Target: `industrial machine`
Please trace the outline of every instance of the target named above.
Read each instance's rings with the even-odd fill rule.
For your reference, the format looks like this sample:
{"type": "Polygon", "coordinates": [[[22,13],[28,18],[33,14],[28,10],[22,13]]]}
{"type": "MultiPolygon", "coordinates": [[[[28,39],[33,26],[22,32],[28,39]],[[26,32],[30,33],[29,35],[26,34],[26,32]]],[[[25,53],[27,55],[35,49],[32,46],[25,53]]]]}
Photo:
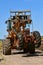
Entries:
{"type": "Polygon", "coordinates": [[[41,43],[41,37],[39,32],[38,31],[34,31],[30,32],[30,24],[32,24],[31,15],[31,11],[29,10],[25,11],[27,10],[23,11],[10,11],[10,18],[5,22],[7,25],[7,30],[8,34],[6,38],[3,42],[3,54],[7,55],[11,54],[11,49],[23,50],[24,53],[28,53],[27,52],[34,54],[32,53],[35,53],[35,48],[36,48],[40,47],[41,43]]]}

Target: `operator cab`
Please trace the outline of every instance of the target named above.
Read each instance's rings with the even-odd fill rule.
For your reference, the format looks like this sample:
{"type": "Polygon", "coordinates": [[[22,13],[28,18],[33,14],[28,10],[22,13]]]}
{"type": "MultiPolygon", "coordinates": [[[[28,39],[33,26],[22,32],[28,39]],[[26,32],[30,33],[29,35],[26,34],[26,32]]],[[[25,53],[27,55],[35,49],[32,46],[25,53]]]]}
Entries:
{"type": "MultiPolygon", "coordinates": [[[[8,26],[7,25],[8,30],[11,30],[14,22],[14,25],[17,21],[18,23],[18,18],[20,23],[20,28],[22,26],[25,30],[27,26],[31,24],[32,20],[31,19],[31,11],[29,10],[25,11],[27,10],[23,11],[10,11],[10,20],[9,18],[6,22],[8,26]]],[[[17,24],[16,27],[18,26],[17,24]]]]}
{"type": "Polygon", "coordinates": [[[31,11],[29,10],[25,11],[27,10],[23,11],[10,11],[10,16],[12,19],[13,21],[16,17],[20,17],[19,18],[22,22],[25,21],[29,23],[31,23],[32,19],[31,21],[31,11]]]}

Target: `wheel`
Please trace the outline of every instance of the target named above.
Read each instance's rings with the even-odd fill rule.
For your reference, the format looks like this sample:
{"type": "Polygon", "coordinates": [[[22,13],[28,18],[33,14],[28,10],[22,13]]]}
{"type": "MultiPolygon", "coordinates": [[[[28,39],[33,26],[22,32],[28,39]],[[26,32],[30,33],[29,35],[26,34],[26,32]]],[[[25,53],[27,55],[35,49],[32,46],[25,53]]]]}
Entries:
{"type": "Polygon", "coordinates": [[[27,53],[28,51],[29,50],[25,48],[23,49],[24,53],[27,53]]]}
{"type": "Polygon", "coordinates": [[[6,55],[10,55],[11,53],[11,46],[10,39],[7,39],[3,40],[3,54],[6,55]]]}
{"type": "Polygon", "coordinates": [[[29,53],[34,54],[35,52],[35,45],[33,43],[29,43],[28,48],[29,53]]]}
{"type": "Polygon", "coordinates": [[[41,43],[41,36],[39,32],[38,31],[34,31],[33,34],[35,38],[36,42],[35,46],[36,48],[40,47],[41,43]]]}
{"type": "Polygon", "coordinates": [[[30,52],[28,53],[34,54],[35,52],[35,45],[32,43],[28,43],[27,47],[25,48],[24,49],[24,53],[30,52]]]}
{"type": "Polygon", "coordinates": [[[23,52],[26,53],[28,52],[28,43],[23,43],[23,52]]]}

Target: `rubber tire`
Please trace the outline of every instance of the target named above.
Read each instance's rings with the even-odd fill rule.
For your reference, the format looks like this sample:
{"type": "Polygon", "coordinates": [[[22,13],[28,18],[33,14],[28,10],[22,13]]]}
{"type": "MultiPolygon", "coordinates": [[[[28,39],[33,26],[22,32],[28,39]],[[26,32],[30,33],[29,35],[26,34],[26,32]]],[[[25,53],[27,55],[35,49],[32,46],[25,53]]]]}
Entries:
{"type": "Polygon", "coordinates": [[[29,43],[28,48],[29,53],[34,54],[35,52],[35,45],[33,43],[29,43]]]}
{"type": "Polygon", "coordinates": [[[11,46],[10,39],[6,39],[4,40],[3,41],[3,54],[6,55],[11,55],[11,46]]]}
{"type": "Polygon", "coordinates": [[[35,37],[37,44],[36,42],[35,48],[39,48],[41,44],[41,36],[39,32],[38,31],[34,31],[33,34],[35,37]]]}
{"type": "Polygon", "coordinates": [[[28,53],[28,52],[32,54],[36,53],[35,52],[35,45],[32,43],[28,43],[27,48],[22,49],[24,50],[24,53],[28,53]]]}
{"type": "Polygon", "coordinates": [[[29,52],[28,51],[28,49],[24,48],[23,51],[25,53],[29,52]]]}

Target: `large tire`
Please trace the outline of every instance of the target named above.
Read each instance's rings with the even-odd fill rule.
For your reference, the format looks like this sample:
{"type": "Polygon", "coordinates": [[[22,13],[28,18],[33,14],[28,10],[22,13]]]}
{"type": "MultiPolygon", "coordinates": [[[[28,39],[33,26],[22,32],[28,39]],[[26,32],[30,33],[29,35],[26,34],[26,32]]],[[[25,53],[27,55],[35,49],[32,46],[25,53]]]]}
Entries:
{"type": "Polygon", "coordinates": [[[28,43],[27,48],[22,49],[24,50],[24,53],[30,52],[28,53],[34,54],[35,52],[35,45],[32,43],[28,43]]]}
{"type": "Polygon", "coordinates": [[[11,53],[11,46],[10,39],[7,39],[3,40],[3,54],[6,55],[10,55],[11,53]]]}
{"type": "Polygon", "coordinates": [[[27,50],[29,49],[25,48],[23,49],[24,53],[27,53],[29,51],[27,50]]]}
{"type": "Polygon", "coordinates": [[[34,54],[35,52],[35,45],[33,43],[29,43],[28,48],[29,53],[34,54]]]}
{"type": "Polygon", "coordinates": [[[36,42],[35,47],[36,48],[40,47],[41,43],[41,36],[39,32],[38,31],[34,31],[33,34],[35,38],[36,42]]]}

